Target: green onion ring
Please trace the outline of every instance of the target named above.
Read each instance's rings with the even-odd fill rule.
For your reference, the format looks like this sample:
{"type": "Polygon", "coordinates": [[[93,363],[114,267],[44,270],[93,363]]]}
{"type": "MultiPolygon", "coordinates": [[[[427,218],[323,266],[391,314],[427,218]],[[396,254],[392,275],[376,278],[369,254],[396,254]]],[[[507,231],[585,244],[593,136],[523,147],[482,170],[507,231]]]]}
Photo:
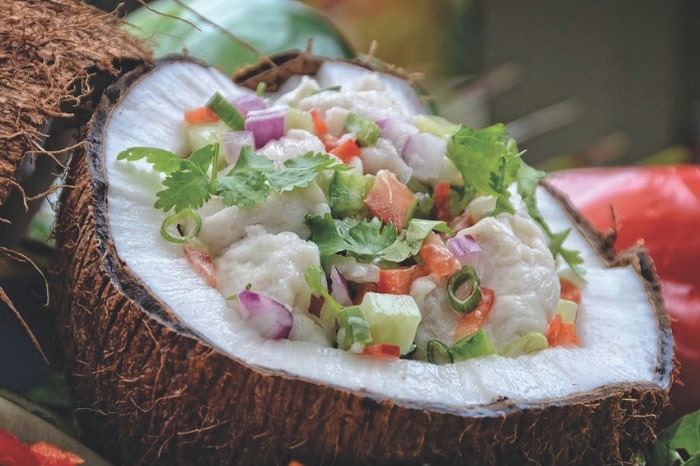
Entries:
{"type": "Polygon", "coordinates": [[[160,232],[164,239],[170,242],[177,243],[185,243],[191,238],[195,237],[199,234],[201,227],[201,216],[193,210],[188,208],[173,214],[165,218],[161,226],[160,232]],[[194,231],[187,235],[175,236],[170,233],[169,229],[188,220],[194,222],[194,231]]]}
{"type": "Polygon", "coordinates": [[[440,364],[453,363],[454,359],[451,351],[449,347],[444,343],[438,340],[432,339],[427,342],[426,352],[428,361],[435,364],[440,364]]]}
{"type": "Polygon", "coordinates": [[[243,116],[238,109],[225,99],[220,93],[216,92],[209,100],[206,106],[216,114],[227,126],[233,130],[241,130],[245,129],[245,121],[243,116]]]}
{"type": "Polygon", "coordinates": [[[482,296],[479,279],[474,268],[465,264],[460,270],[456,272],[449,278],[447,286],[448,298],[450,304],[457,312],[464,313],[469,313],[476,309],[482,298],[482,296]],[[469,296],[462,300],[458,298],[456,294],[458,289],[466,282],[471,282],[471,286],[472,290],[469,296]]]}

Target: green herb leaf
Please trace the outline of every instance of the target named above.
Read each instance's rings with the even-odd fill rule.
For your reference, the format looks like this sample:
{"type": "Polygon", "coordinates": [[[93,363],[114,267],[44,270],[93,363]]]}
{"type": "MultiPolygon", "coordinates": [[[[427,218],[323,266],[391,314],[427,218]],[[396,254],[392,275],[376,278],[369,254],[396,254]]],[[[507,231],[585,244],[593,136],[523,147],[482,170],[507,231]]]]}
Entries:
{"type": "Polygon", "coordinates": [[[257,154],[248,146],[242,148],[238,160],[232,169],[225,175],[217,177],[217,192],[221,197],[224,204],[229,206],[236,205],[248,209],[264,202],[271,191],[266,175],[274,171],[272,160],[257,154]]]}
{"type": "Polygon", "coordinates": [[[400,263],[413,256],[418,254],[425,239],[431,231],[435,231],[443,233],[453,233],[450,227],[443,221],[432,220],[413,218],[409,222],[407,227],[394,242],[381,253],[380,258],[389,262],[400,263]]]}
{"type": "Polygon", "coordinates": [[[187,159],[182,159],[179,169],[168,174],[163,182],[165,189],[156,193],[157,199],[155,207],[166,212],[173,209],[177,212],[187,208],[200,208],[214,193],[214,187],[209,173],[212,166],[217,162],[218,144],[211,144],[196,151],[187,159]]]}
{"type": "Polygon", "coordinates": [[[377,257],[398,238],[398,233],[395,226],[391,224],[384,225],[378,218],[374,217],[369,221],[350,218],[340,219],[333,219],[329,213],[322,216],[316,215],[308,215],[305,220],[312,234],[311,239],[319,247],[321,262],[324,266],[332,255],[342,252],[367,262],[377,257]]]}
{"type": "Polygon", "coordinates": [[[121,160],[134,161],[144,159],[153,166],[154,170],[167,174],[169,174],[179,169],[182,165],[183,159],[175,154],[167,150],[149,147],[132,147],[120,152],[117,156],[117,160],[121,160]]]}
{"type": "Polygon", "coordinates": [[[700,464],[700,411],[696,411],[684,416],[662,431],[658,436],[653,449],[649,464],[654,465],[692,465],[700,464]]]}
{"type": "Polygon", "coordinates": [[[267,178],[273,190],[279,192],[289,191],[297,187],[301,187],[308,186],[316,177],[319,172],[326,170],[348,170],[347,165],[340,163],[333,157],[327,154],[309,152],[301,156],[289,159],[284,162],[283,168],[268,173],[267,178]]]}
{"type": "Polygon", "coordinates": [[[507,187],[516,180],[521,161],[517,146],[508,136],[504,125],[498,124],[486,128],[477,130],[462,126],[448,141],[447,155],[454,163],[462,175],[466,185],[473,187],[478,195],[508,196],[507,187]]]}

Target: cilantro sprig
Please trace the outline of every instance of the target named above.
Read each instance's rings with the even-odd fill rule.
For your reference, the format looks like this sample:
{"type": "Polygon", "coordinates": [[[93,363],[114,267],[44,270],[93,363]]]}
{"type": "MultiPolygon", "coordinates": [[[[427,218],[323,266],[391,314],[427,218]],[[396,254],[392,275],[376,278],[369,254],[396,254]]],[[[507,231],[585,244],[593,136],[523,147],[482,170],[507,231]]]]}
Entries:
{"type": "Polygon", "coordinates": [[[257,154],[249,145],[243,148],[235,165],[226,173],[221,175],[217,173],[218,159],[218,144],[210,144],[192,153],[190,157],[183,159],[166,150],[147,147],[138,147],[130,148],[118,154],[117,159],[132,161],[143,159],[152,165],[155,170],[166,174],[163,183],[164,189],[156,193],[157,199],[154,206],[166,212],[173,210],[177,212],[189,208],[199,208],[213,196],[219,196],[226,206],[236,205],[248,209],[265,202],[269,195],[274,192],[284,192],[309,185],[320,172],[327,170],[346,170],[347,167],[328,154],[309,152],[301,156],[285,161],[282,167],[276,168],[271,160],[264,156],[257,154]]]}

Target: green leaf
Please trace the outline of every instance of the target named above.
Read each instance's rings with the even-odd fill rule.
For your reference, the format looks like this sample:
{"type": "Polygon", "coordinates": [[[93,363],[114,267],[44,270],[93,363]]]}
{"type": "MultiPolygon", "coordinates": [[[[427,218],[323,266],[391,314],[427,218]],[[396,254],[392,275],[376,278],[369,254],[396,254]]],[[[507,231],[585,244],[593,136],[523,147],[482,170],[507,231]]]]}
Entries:
{"type": "Polygon", "coordinates": [[[243,208],[249,209],[264,202],[271,191],[266,175],[274,170],[272,160],[257,154],[248,145],[242,149],[234,167],[225,175],[218,177],[216,190],[226,205],[238,205],[243,208]]]}
{"type": "Polygon", "coordinates": [[[658,466],[667,465],[692,465],[699,464],[700,458],[700,411],[696,411],[684,416],[662,431],[658,436],[653,449],[649,464],[658,466]]]}
{"type": "Polygon", "coordinates": [[[117,156],[117,160],[121,160],[134,161],[144,159],[153,165],[154,170],[167,174],[169,174],[179,169],[182,165],[183,159],[175,154],[167,150],[149,147],[132,147],[120,152],[117,156]]]}
{"type": "Polygon", "coordinates": [[[214,188],[209,171],[216,159],[218,150],[218,144],[211,144],[196,151],[188,158],[181,161],[180,169],[167,175],[163,182],[165,189],[156,193],[157,199],[155,207],[166,212],[172,209],[178,211],[188,208],[199,208],[209,199],[214,192],[214,188]]]}
{"type": "Polygon", "coordinates": [[[409,222],[407,227],[395,241],[381,253],[380,258],[389,262],[400,263],[413,256],[418,255],[425,239],[431,231],[435,231],[443,233],[453,233],[452,229],[443,221],[413,218],[409,222]]]}
{"type": "Polygon", "coordinates": [[[272,171],[267,174],[268,180],[273,190],[280,192],[289,191],[297,187],[303,187],[307,186],[316,178],[317,174],[325,170],[331,169],[336,170],[346,170],[349,168],[344,164],[340,163],[333,157],[328,154],[309,152],[301,156],[289,159],[284,162],[283,168],[272,171]]]}
{"type": "Polygon", "coordinates": [[[508,136],[504,125],[497,124],[486,128],[477,130],[463,126],[448,140],[447,155],[462,174],[465,184],[475,189],[476,193],[482,195],[507,196],[507,187],[517,179],[521,160],[517,147],[508,136]]]}
{"type": "Polygon", "coordinates": [[[398,233],[395,226],[391,224],[384,225],[378,218],[374,217],[369,221],[350,218],[340,219],[333,219],[329,213],[322,216],[314,215],[308,215],[305,220],[307,225],[311,231],[311,240],[319,247],[321,262],[324,267],[331,255],[342,252],[367,262],[377,257],[398,238],[398,233]]]}

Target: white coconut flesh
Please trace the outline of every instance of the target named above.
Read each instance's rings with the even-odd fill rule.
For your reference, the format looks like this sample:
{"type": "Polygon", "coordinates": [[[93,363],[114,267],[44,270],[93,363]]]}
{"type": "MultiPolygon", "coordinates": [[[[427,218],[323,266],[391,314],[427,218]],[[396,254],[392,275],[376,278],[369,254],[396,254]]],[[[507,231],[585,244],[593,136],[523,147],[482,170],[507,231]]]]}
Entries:
{"type": "MultiPolygon", "coordinates": [[[[362,356],[309,342],[286,340],[264,340],[232,311],[219,291],[206,285],[183,256],[182,247],[164,240],[159,232],[165,214],[153,207],[156,192],[162,189],[161,179],[147,163],[116,161],[117,154],[124,149],[137,146],[159,147],[184,155],[187,146],[182,119],[183,109],[202,106],[216,90],[229,97],[251,90],[239,88],[216,70],[186,63],[174,62],[157,68],[140,79],[116,106],[105,123],[104,153],[109,182],[108,205],[109,221],[117,253],[131,271],[190,328],[219,350],[250,366],[288,373],[311,381],[363,392],[377,398],[388,397],[398,402],[431,404],[452,408],[487,404],[502,399],[533,402],[586,392],[608,384],[635,383],[667,389],[669,379],[658,375],[659,357],[659,324],[644,283],[632,267],[608,268],[584,237],[574,228],[566,242],[566,247],[579,250],[585,262],[587,284],[583,289],[576,325],[581,347],[556,347],[517,357],[491,356],[473,359],[453,364],[439,365],[408,359],[390,361],[362,356]]],[[[541,211],[554,231],[570,228],[573,222],[556,200],[541,188],[537,197],[541,211]]]]}

